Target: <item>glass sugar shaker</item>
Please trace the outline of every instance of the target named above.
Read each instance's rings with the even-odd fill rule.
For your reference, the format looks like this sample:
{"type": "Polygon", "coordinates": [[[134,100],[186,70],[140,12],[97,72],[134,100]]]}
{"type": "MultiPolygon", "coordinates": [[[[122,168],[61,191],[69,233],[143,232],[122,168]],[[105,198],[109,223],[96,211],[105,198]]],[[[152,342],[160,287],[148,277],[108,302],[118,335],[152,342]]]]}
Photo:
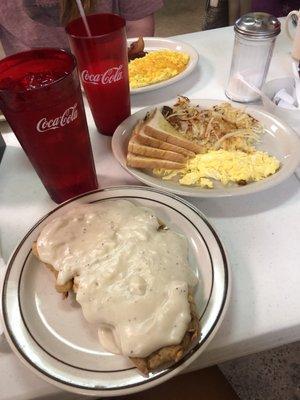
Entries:
{"type": "Polygon", "coordinates": [[[225,93],[228,98],[234,101],[246,103],[258,100],[259,96],[243,83],[243,80],[259,89],[263,86],[269,67],[272,55],[276,37],[280,32],[281,28],[281,24],[277,18],[267,13],[259,12],[254,12],[246,14],[237,20],[234,27],[235,33],[235,39],[229,81],[225,93]]]}

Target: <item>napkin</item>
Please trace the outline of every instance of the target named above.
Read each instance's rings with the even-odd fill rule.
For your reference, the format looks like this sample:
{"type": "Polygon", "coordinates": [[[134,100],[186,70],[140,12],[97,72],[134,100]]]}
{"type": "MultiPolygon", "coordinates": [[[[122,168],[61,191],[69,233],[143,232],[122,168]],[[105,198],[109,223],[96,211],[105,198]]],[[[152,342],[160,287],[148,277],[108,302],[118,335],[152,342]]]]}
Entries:
{"type": "Polygon", "coordinates": [[[300,104],[298,104],[298,99],[295,85],[293,89],[288,88],[290,89],[283,88],[276,92],[272,100],[276,105],[282,108],[293,110],[299,110],[300,104]]]}
{"type": "Polygon", "coordinates": [[[292,95],[291,93],[290,95],[284,87],[283,89],[281,89],[275,94],[273,98],[273,102],[280,107],[288,109],[292,109],[295,110],[297,109],[296,105],[297,101],[294,91],[293,91],[292,95]]]}

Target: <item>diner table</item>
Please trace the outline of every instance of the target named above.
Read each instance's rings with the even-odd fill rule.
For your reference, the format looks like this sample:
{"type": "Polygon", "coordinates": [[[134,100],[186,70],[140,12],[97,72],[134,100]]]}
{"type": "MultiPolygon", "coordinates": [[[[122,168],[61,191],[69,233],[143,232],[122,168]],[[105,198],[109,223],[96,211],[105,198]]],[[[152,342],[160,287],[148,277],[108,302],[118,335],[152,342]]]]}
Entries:
{"type": "MultiPolygon", "coordinates": [[[[276,187],[251,195],[222,198],[187,198],[206,215],[214,226],[226,249],[231,269],[232,283],[231,297],[226,315],[218,332],[203,354],[187,370],[198,369],[295,341],[300,339],[300,180],[295,174],[276,187]]],[[[0,168],[0,241],[3,259],[7,262],[15,247],[33,224],[56,205],[49,197],[8,125],[1,124],[0,128],[7,146],[0,168]]],[[[181,35],[173,38],[192,45],[199,53],[199,61],[195,70],[186,78],[170,86],[130,97],[133,112],[150,105],[176,98],[179,93],[194,99],[226,99],[224,91],[229,72],[234,38],[233,26],[219,29],[181,35]]],[[[0,400],[48,399],[57,398],[61,400],[78,398],[73,394],[64,392],[39,378],[22,364],[2,337],[0,341],[0,400]]],[[[135,185],[140,183],[122,169],[112,155],[110,138],[99,134],[96,129],[89,109],[86,105],[86,111],[100,188],[121,185],[135,185]]],[[[291,43],[282,31],[277,40],[267,80],[278,77],[292,76],[291,61],[291,43]]]]}

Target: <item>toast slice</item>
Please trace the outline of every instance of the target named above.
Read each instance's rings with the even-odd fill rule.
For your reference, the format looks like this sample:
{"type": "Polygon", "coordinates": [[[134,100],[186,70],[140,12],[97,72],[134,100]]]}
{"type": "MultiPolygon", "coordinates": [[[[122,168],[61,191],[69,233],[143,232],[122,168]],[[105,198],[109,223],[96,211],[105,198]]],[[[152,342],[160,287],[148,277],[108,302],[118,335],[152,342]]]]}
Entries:
{"type": "Polygon", "coordinates": [[[132,135],[129,141],[128,148],[128,152],[133,154],[151,158],[155,158],[172,161],[179,163],[184,163],[188,160],[187,156],[174,152],[175,151],[166,150],[145,145],[139,143],[137,139],[137,135],[132,135]]]}
{"type": "Polygon", "coordinates": [[[145,121],[143,128],[144,132],[149,136],[159,140],[164,141],[173,145],[184,148],[192,152],[196,153],[200,153],[202,149],[200,145],[189,140],[180,135],[174,127],[165,119],[163,115],[159,109],[155,109],[152,113],[148,115],[145,121]]]}
{"type": "Polygon", "coordinates": [[[195,152],[186,149],[161,140],[157,139],[146,134],[142,128],[137,134],[134,138],[141,144],[159,149],[164,150],[166,150],[181,154],[187,157],[191,158],[195,156],[195,152]]]}
{"type": "Polygon", "coordinates": [[[185,165],[186,164],[173,161],[160,159],[158,158],[152,158],[144,156],[132,154],[133,153],[128,153],[127,156],[127,166],[134,168],[145,169],[156,169],[177,170],[181,169],[185,167],[185,165]]]}

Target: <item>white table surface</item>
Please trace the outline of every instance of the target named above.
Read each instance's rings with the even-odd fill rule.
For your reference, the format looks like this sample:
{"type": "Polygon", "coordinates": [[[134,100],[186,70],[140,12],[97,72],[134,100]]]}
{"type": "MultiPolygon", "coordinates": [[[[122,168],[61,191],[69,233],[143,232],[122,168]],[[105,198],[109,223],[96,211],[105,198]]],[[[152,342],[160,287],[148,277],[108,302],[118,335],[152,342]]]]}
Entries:
{"type": "MultiPolygon", "coordinates": [[[[224,323],[204,354],[192,365],[193,369],[199,368],[294,341],[300,339],[300,245],[300,182],[294,175],[286,181],[273,189],[253,195],[238,198],[189,200],[209,217],[220,236],[227,250],[232,270],[232,297],[224,323]]],[[[0,169],[0,242],[4,260],[8,259],[17,243],[31,226],[44,214],[55,206],[48,196],[22,150],[11,132],[3,135],[8,144],[0,169]]],[[[184,94],[192,98],[209,98],[224,99],[224,88],[229,72],[233,42],[233,28],[229,27],[220,29],[178,36],[178,39],[191,44],[198,50],[200,56],[198,68],[187,78],[167,88],[134,96],[132,100],[133,112],[139,108],[174,98],[179,94],[184,94]]],[[[59,399],[75,398],[45,382],[26,369],[4,343],[0,343],[0,400],[9,400],[45,398],[55,398],[59,393],[59,399]]],[[[100,187],[139,183],[119,167],[112,155],[109,139],[97,133],[88,110],[87,113],[100,187]]],[[[291,76],[290,55],[291,44],[283,32],[277,40],[268,78],[291,76]]]]}

